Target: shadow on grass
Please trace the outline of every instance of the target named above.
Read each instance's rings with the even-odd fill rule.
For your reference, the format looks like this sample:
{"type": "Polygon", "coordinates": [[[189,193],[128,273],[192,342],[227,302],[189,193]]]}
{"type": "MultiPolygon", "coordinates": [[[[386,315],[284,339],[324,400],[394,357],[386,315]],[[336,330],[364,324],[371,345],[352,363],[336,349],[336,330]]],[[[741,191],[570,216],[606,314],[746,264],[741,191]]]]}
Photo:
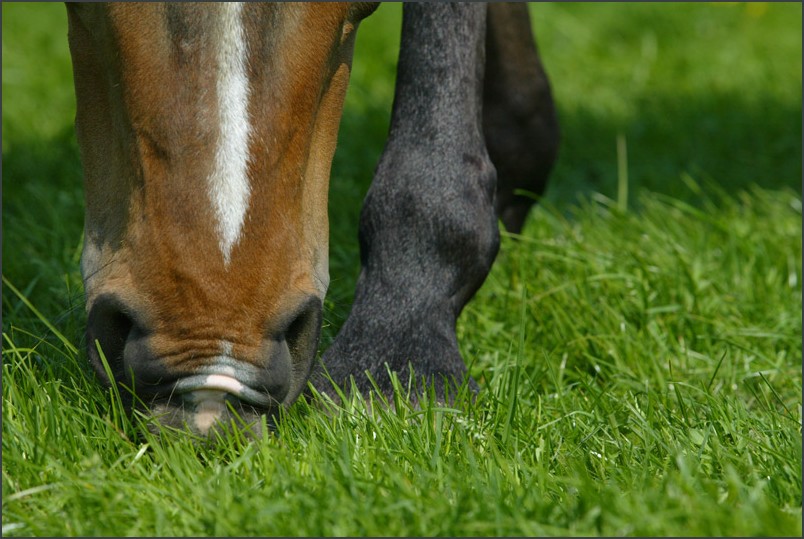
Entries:
{"type": "MultiPolygon", "coordinates": [[[[83,199],[80,162],[74,134],[71,127],[50,140],[16,140],[11,142],[2,156],[3,172],[2,180],[3,196],[3,274],[22,291],[46,315],[58,316],[66,306],[82,298],[81,291],[70,288],[76,285],[83,220],[83,199]],[[65,290],[65,275],[69,288],[65,290]]],[[[3,296],[4,329],[16,310],[9,311],[9,297],[4,289],[3,296]]]]}
{"type": "Polygon", "coordinates": [[[593,191],[616,198],[617,172],[616,137],[623,133],[627,143],[629,187],[632,196],[644,189],[674,197],[696,205],[699,195],[689,189],[680,178],[685,173],[697,181],[733,192],[757,185],[770,189],[789,188],[799,191],[802,171],[801,101],[797,104],[762,100],[750,100],[738,95],[713,93],[708,95],[655,96],[638,103],[639,114],[626,120],[616,122],[584,110],[572,112],[559,110],[563,138],[558,162],[553,174],[547,196],[558,205],[565,205],[593,191]]]}
{"type": "MultiPolygon", "coordinates": [[[[732,193],[756,184],[769,189],[786,188],[801,190],[801,104],[747,99],[737,95],[712,93],[707,95],[654,96],[638,104],[639,115],[618,121],[583,110],[559,110],[562,129],[561,152],[546,196],[554,205],[569,207],[579,196],[598,191],[615,199],[617,178],[616,136],[621,132],[627,139],[630,199],[635,201],[641,189],[668,195],[695,204],[705,195],[707,184],[732,193]],[[680,179],[686,173],[705,187],[703,193],[695,193],[680,179]]],[[[72,128],[47,141],[12,141],[3,157],[3,273],[48,316],[63,317],[66,309],[74,313],[82,302],[78,268],[83,214],[80,161],[72,128]]],[[[357,233],[360,206],[385,143],[391,102],[375,104],[361,110],[345,109],[330,188],[331,281],[322,346],[326,348],[347,315],[359,269],[357,233]]],[[[3,293],[4,327],[16,317],[20,306],[3,293]]]]}

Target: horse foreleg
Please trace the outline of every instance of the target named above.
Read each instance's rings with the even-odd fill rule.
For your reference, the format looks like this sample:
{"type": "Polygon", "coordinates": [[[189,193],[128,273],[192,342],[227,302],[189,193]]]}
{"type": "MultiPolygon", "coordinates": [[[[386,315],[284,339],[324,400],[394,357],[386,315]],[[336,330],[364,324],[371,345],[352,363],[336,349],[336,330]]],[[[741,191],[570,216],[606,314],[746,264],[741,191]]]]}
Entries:
{"type": "Polygon", "coordinates": [[[322,361],[335,382],[346,384],[352,374],[362,393],[372,388],[364,373],[368,371],[386,395],[392,390],[386,365],[406,384],[412,366],[417,379],[434,384],[440,397],[449,385],[461,382],[467,374],[454,331],[457,317],[487,276],[500,244],[494,205],[496,174],[486,149],[481,126],[486,14],[484,4],[410,4],[404,6],[401,48],[389,138],[362,208],[359,229],[362,268],[351,313],[322,361]]]}

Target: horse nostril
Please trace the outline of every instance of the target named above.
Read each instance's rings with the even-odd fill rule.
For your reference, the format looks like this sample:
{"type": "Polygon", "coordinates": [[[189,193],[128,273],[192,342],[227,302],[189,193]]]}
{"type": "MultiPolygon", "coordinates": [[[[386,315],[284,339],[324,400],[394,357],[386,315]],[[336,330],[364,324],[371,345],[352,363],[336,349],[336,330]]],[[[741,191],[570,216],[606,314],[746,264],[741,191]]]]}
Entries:
{"type": "Polygon", "coordinates": [[[88,315],[86,336],[88,357],[98,377],[105,383],[111,386],[112,382],[108,376],[95,341],[99,343],[114,380],[123,381],[125,374],[123,357],[126,344],[132,331],[135,327],[135,323],[122,302],[115,296],[108,294],[103,294],[93,304],[88,315]]]}
{"type": "Polygon", "coordinates": [[[314,355],[317,348],[321,325],[322,313],[322,306],[321,301],[317,298],[312,298],[306,302],[295,318],[289,325],[285,332],[285,338],[288,344],[291,354],[295,358],[302,358],[314,355]]]}
{"type": "Polygon", "coordinates": [[[269,354],[268,373],[268,379],[273,381],[276,390],[271,392],[278,401],[289,404],[295,400],[304,388],[311,371],[317,348],[320,333],[322,314],[322,305],[319,298],[311,298],[299,308],[281,333],[281,337],[273,342],[273,353],[269,354]]]}

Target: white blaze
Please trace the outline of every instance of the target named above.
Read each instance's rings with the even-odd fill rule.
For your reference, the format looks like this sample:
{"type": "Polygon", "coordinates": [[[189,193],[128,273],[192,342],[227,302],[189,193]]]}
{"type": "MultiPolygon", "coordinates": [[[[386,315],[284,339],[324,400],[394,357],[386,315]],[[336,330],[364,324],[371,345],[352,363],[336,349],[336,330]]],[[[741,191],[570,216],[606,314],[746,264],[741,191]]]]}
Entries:
{"type": "Polygon", "coordinates": [[[249,156],[248,149],[250,126],[248,115],[249,88],[246,67],[246,46],[244,29],[241,21],[242,3],[222,3],[220,7],[217,50],[217,91],[219,134],[214,159],[214,169],[209,178],[209,190],[216,217],[220,245],[225,264],[229,263],[232,248],[239,240],[248,204],[250,189],[247,174],[249,156]]]}

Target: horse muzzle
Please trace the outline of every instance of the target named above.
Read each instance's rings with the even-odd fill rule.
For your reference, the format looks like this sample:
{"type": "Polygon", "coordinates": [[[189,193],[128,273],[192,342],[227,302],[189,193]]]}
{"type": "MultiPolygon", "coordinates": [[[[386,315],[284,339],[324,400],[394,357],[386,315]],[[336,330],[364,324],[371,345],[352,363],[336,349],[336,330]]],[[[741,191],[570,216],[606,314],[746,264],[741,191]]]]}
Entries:
{"type": "Polygon", "coordinates": [[[321,323],[321,300],[311,296],[300,303],[286,318],[256,340],[260,344],[250,347],[231,345],[225,335],[201,339],[173,338],[168,348],[164,346],[165,336],[160,337],[117,296],[105,295],[98,298],[90,309],[87,326],[88,357],[98,377],[108,386],[115,384],[120,388],[123,404],[129,409],[145,409],[155,423],[172,428],[185,429],[200,435],[210,435],[218,424],[230,424],[233,420],[236,426],[253,428],[265,414],[272,424],[280,407],[292,405],[306,385],[316,353],[321,323]],[[104,357],[99,353],[95,341],[100,343],[104,357]]]}

